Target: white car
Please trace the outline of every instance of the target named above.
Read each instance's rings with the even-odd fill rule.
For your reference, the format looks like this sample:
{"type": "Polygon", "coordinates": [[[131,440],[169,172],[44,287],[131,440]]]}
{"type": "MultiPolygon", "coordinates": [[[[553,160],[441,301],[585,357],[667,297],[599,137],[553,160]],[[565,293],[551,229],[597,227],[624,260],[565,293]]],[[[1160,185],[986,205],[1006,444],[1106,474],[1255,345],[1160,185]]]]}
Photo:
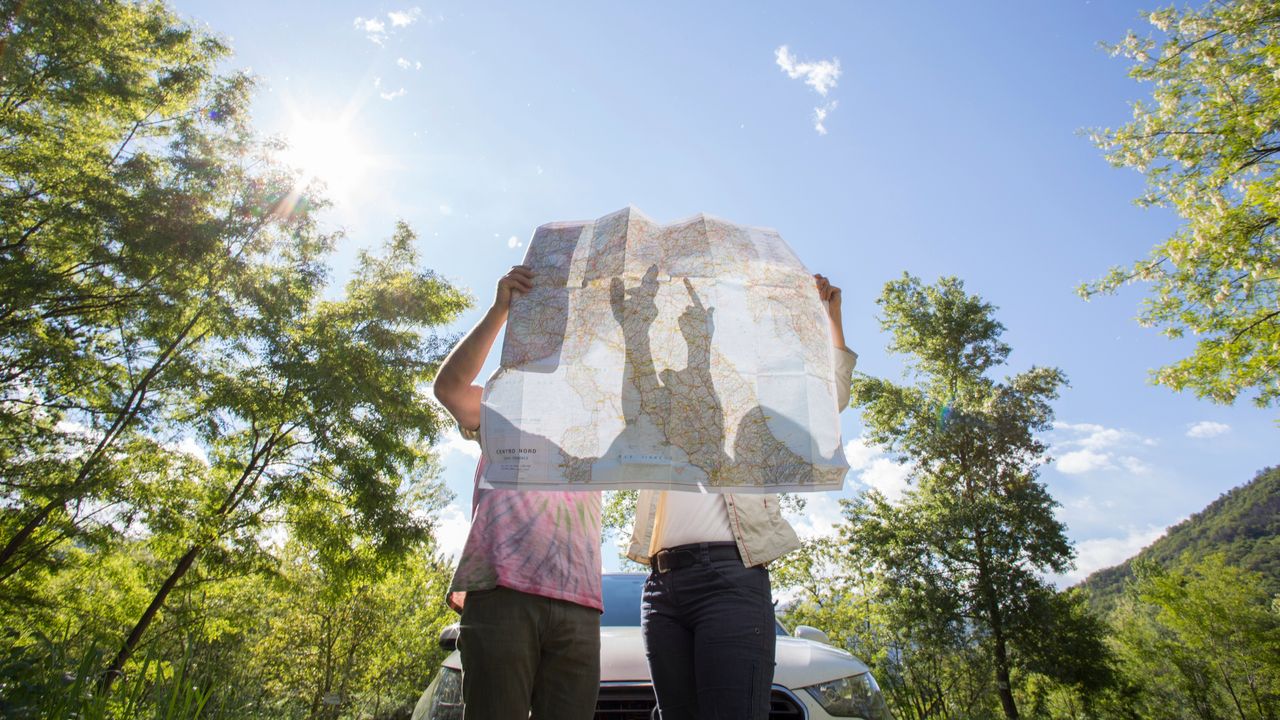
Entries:
{"type": "MultiPolygon", "coordinates": [[[[847,652],[830,646],[823,631],[801,625],[792,637],[779,622],[774,676],[769,719],[823,720],[829,718],[861,718],[865,720],[892,720],[879,688],[865,664],[847,652]]],[[[645,574],[622,573],[603,576],[604,613],[601,618],[601,684],[595,714],[596,720],[656,720],[658,716],[641,634],[640,607],[645,574]]],[[[461,663],[456,647],[457,625],[444,630],[439,641],[451,652],[415,707],[411,720],[462,720],[461,663]]]]}

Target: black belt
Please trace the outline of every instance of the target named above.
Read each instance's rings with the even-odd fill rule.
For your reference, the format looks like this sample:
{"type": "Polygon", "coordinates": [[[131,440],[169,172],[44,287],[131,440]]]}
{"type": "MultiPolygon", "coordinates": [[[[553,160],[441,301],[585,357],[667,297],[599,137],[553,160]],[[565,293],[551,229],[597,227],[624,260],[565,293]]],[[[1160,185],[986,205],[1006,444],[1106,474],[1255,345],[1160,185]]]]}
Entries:
{"type": "Polygon", "coordinates": [[[742,560],[735,542],[711,542],[688,544],[660,550],[649,559],[651,569],[658,573],[663,573],[691,566],[701,562],[704,550],[709,560],[742,560]]]}

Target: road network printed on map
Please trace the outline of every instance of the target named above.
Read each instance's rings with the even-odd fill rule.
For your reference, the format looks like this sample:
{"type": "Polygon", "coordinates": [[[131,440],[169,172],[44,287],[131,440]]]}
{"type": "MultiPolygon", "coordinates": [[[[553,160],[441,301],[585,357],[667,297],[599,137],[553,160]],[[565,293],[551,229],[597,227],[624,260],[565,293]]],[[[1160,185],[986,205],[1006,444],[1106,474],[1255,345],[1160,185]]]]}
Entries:
{"type": "Polygon", "coordinates": [[[486,459],[483,486],[527,490],[599,490],[643,488],[711,492],[790,492],[840,489],[848,467],[840,443],[830,330],[811,276],[776,231],[741,226],[703,215],[670,225],[659,225],[631,207],[591,222],[553,223],[537,228],[524,261],[535,273],[534,289],[512,302],[499,370],[486,383],[480,432],[486,459]]]}

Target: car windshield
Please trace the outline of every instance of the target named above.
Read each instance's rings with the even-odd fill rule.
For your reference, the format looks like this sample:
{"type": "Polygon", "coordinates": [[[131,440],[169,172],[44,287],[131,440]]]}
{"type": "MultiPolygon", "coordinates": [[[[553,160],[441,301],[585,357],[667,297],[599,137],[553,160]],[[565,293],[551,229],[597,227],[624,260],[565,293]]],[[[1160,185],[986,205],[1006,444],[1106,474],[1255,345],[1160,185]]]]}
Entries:
{"type": "MultiPolygon", "coordinates": [[[[602,586],[604,610],[601,620],[601,627],[638,627],[641,623],[641,599],[646,576],[642,574],[628,574],[605,574],[602,578],[602,586]]],[[[776,635],[785,636],[789,634],[780,623],[775,623],[776,635]]]]}

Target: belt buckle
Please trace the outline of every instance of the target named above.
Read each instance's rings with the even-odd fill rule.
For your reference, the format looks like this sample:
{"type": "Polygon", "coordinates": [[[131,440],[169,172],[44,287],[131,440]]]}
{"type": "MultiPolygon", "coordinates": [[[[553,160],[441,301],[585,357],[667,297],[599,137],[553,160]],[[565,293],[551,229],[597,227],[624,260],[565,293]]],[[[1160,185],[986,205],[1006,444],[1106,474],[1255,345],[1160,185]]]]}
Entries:
{"type": "Polygon", "coordinates": [[[680,554],[689,551],[672,551],[667,549],[663,549],[656,553],[651,559],[651,566],[660,574],[664,574],[676,569],[674,561],[674,558],[680,554]]]}
{"type": "Polygon", "coordinates": [[[666,567],[666,560],[670,554],[667,550],[660,550],[652,556],[650,565],[659,574],[664,574],[670,571],[670,567],[666,567]]]}

